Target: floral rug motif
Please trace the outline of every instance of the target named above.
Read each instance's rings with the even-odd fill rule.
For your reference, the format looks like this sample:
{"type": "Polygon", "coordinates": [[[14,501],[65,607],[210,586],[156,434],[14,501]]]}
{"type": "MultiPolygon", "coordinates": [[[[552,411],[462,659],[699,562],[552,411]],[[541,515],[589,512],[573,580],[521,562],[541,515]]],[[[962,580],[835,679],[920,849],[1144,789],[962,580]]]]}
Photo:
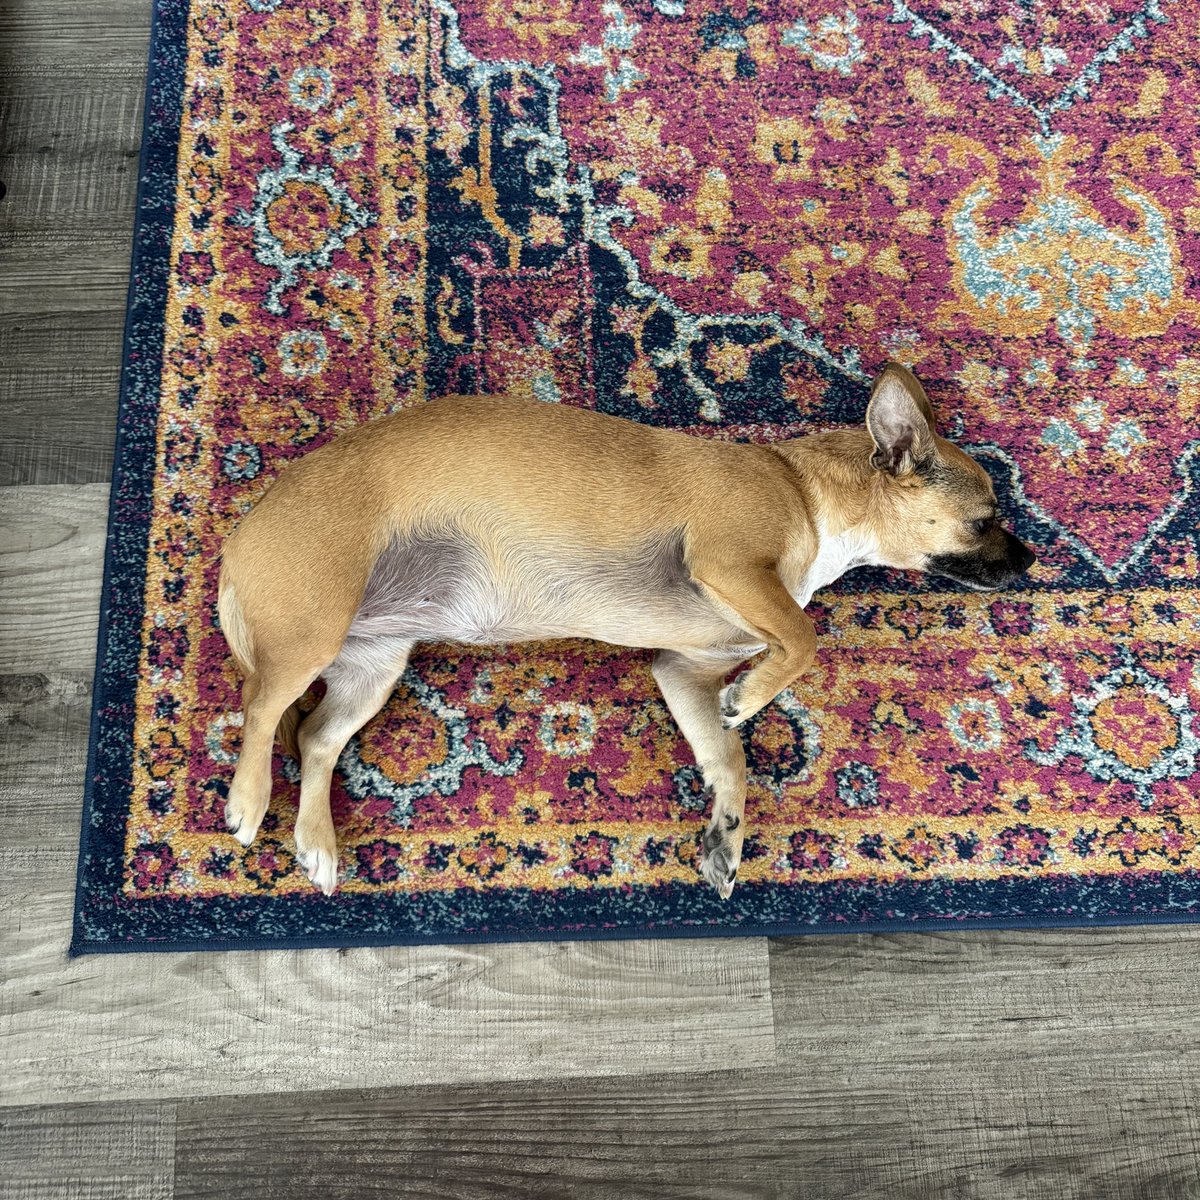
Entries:
{"type": "Polygon", "coordinates": [[[1200,553],[1197,542],[1200,206],[1196,19],[1185,5],[1162,0],[814,0],[157,0],[76,921],[75,951],[1041,924],[1186,920],[1200,908],[1200,553]],[[358,422],[450,392],[513,390],[716,438],[765,440],[862,420],[869,378],[890,357],[913,365],[947,430],[992,472],[1007,519],[1040,559],[1019,591],[987,596],[888,571],[856,571],[815,598],[819,664],[744,730],[751,772],[745,853],[733,899],[721,903],[695,872],[704,802],[693,761],[653,686],[647,654],[580,642],[478,650],[421,646],[391,703],[346,749],[332,797],[342,851],[337,894],[316,894],[293,860],[297,765],[278,755],[272,810],[249,850],[225,834],[221,814],[240,740],[239,683],[214,615],[219,545],[285,463],[358,422]]]}

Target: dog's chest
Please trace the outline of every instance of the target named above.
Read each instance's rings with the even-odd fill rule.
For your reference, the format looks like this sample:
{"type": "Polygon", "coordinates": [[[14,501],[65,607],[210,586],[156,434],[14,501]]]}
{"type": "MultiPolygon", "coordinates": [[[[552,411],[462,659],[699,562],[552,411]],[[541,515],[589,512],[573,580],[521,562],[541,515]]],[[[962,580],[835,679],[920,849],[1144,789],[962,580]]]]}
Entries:
{"type": "Polygon", "coordinates": [[[833,582],[848,570],[861,565],[879,565],[879,549],[872,539],[854,531],[835,534],[828,533],[823,527],[818,527],[820,541],[817,555],[795,583],[788,581],[789,590],[800,607],[806,607],[817,590],[833,582]]]}

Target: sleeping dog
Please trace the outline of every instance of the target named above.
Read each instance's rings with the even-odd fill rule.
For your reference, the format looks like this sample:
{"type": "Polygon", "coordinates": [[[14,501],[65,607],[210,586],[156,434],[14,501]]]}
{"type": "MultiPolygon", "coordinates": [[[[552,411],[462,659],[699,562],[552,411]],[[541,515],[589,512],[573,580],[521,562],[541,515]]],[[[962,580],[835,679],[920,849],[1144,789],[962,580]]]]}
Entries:
{"type": "Polygon", "coordinates": [[[268,807],[275,734],[302,759],[296,854],[312,883],[330,895],[337,880],[337,842],[330,809],[331,773],[348,739],[384,705],[418,642],[503,643],[552,638],[586,638],[654,650],[653,675],[702,772],[713,810],[702,839],[701,872],[724,898],[732,892],[743,846],[746,764],[738,727],[807,671],[817,651],[813,624],[803,611],[815,591],[861,563],[933,572],[980,591],[1002,588],[1030,567],[1035,555],[998,523],[996,495],[986,471],[935,431],[934,416],[920,383],[903,366],[888,364],[874,385],[864,428],[844,429],[763,446],[706,440],[580,409],[503,396],[449,397],[390,415],[347,433],[290,465],[225,543],[219,588],[220,623],[244,679],[243,746],[224,812],[229,830],[250,846],[268,807]],[[301,723],[296,702],[319,676],[327,683],[324,698],[301,723]],[[757,662],[726,684],[735,666],[757,655],[757,662]]]}

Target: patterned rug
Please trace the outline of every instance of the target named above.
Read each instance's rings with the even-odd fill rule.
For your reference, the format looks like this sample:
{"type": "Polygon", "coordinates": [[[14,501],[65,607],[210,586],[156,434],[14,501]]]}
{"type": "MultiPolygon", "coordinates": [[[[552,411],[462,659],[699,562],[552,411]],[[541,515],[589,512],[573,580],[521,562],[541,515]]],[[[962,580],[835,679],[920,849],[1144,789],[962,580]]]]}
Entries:
{"type": "Polygon", "coordinates": [[[1187,918],[1200,907],[1198,445],[1200,311],[1194,267],[1200,260],[1195,11],[1163,0],[813,0],[193,0],[157,0],[74,951],[1149,921],[1187,918]],[[344,753],[334,786],[342,882],[332,899],[314,892],[292,858],[297,767],[278,756],[271,814],[246,852],[224,831],[221,812],[239,743],[239,682],[214,619],[219,544],[284,464],[356,422],[448,392],[512,389],[715,438],[765,440],[862,419],[869,378],[889,356],[914,365],[952,435],[992,472],[1007,519],[1040,559],[1020,591],[990,596],[886,571],[855,571],[811,606],[821,639],[818,667],[745,729],[751,776],[744,861],[732,900],[722,903],[695,873],[704,802],[694,765],[652,684],[648,655],[583,642],[482,651],[423,646],[392,701],[344,753]]]}

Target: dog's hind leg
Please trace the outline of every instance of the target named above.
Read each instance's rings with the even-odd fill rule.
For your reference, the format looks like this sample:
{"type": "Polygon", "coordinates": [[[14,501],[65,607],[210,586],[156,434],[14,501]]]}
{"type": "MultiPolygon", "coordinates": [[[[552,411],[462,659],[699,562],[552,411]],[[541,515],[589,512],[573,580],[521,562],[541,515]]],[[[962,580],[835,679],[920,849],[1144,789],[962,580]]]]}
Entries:
{"type": "Polygon", "coordinates": [[[246,677],[242,691],[243,723],[242,745],[233,779],[230,786],[224,814],[226,826],[242,845],[247,847],[253,842],[269,804],[271,789],[271,768],[276,729],[285,712],[307,689],[320,672],[322,664],[314,665],[301,661],[275,668],[266,662],[260,662],[246,677]]]}
{"type": "Polygon", "coordinates": [[[744,810],[746,791],[746,760],[739,733],[722,725],[716,700],[723,680],[734,660],[662,650],[657,653],[651,670],[675,720],[692,749],[713,802],[711,818],[702,838],[701,872],[724,899],[731,894],[740,860],[744,834],[744,810]]]}
{"type": "Polygon", "coordinates": [[[349,738],[382,708],[405,669],[413,641],[396,638],[350,639],[345,644],[335,660],[323,674],[328,688],[320,703],[299,727],[298,739],[301,758],[301,791],[295,838],[298,860],[311,881],[327,895],[333,893],[337,877],[337,846],[330,805],[330,789],[333,769],[349,738]]]}

